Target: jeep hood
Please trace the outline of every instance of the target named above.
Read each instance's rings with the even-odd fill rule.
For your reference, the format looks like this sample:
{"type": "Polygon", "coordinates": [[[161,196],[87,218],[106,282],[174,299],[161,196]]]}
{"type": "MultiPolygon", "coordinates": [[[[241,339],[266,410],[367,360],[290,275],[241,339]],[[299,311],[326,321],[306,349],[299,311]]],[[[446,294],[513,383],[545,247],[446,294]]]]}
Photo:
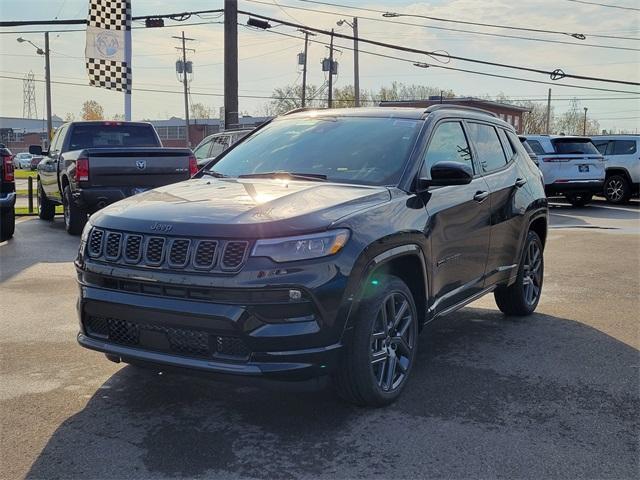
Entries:
{"type": "Polygon", "coordinates": [[[109,206],[92,216],[92,223],[103,228],[145,233],[164,233],[172,235],[255,238],[301,234],[325,229],[342,217],[389,200],[390,194],[387,188],[306,181],[273,179],[199,178],[159,188],[125,199],[109,206]]]}

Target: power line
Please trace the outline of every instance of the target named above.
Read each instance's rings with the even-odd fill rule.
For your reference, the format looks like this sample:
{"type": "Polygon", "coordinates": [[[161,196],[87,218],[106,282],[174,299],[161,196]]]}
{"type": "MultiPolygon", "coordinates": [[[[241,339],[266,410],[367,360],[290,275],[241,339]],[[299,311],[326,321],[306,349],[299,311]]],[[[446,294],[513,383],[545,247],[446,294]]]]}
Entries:
{"type": "MultiPolygon", "coordinates": [[[[565,78],[613,83],[636,86],[640,86],[640,83],[623,80],[609,79],[572,74],[568,74],[560,69],[552,71],[482,60],[442,53],[406,47],[368,39],[362,37],[358,37],[359,42],[405,52],[412,53],[434,57],[453,59],[467,62],[499,67],[542,74],[549,75],[552,80],[558,80],[565,78]]],[[[299,29],[307,30],[329,36],[333,34],[334,37],[349,40],[354,40],[353,36],[335,32],[333,33],[322,29],[294,23],[259,14],[255,14],[244,11],[239,11],[238,13],[259,18],[278,23],[299,29]]],[[[498,75],[492,75],[497,77],[506,78],[510,77],[498,75]]],[[[563,85],[553,82],[545,82],[554,85],[563,85]]],[[[457,69],[461,71],[471,72],[469,70],[457,69]]],[[[442,65],[437,68],[444,68],[442,65]]],[[[454,69],[452,66],[447,68],[454,69]]],[[[437,66],[432,64],[428,66],[437,66]]]]}
{"type": "Polygon", "coordinates": [[[566,0],[572,2],[579,3],[596,6],[597,6],[620,9],[634,11],[640,11],[640,9],[638,8],[622,6],[616,5],[606,4],[581,0],[566,0]]]}
{"type": "MultiPolygon", "coordinates": [[[[315,0],[296,0],[301,2],[315,4],[334,6],[372,12],[381,14],[387,18],[406,16],[429,19],[429,20],[487,27],[492,28],[498,28],[543,33],[564,35],[580,39],[585,39],[586,35],[579,33],[574,33],[559,31],[526,27],[520,27],[509,25],[492,24],[459,20],[423,15],[401,13],[362,7],[357,7],[335,3],[315,0]]],[[[589,36],[603,38],[611,38],[633,40],[640,40],[639,38],[589,34],[589,36]]]]}
{"type": "MultiPolygon", "coordinates": [[[[408,26],[412,26],[429,29],[467,34],[503,38],[517,39],[521,40],[586,47],[617,50],[636,51],[640,51],[640,49],[626,47],[585,43],[580,43],[557,40],[544,39],[533,37],[528,37],[513,35],[483,32],[450,28],[393,20],[386,18],[376,18],[359,15],[359,18],[371,21],[408,26]]],[[[343,16],[347,13],[339,12],[335,12],[290,5],[278,5],[281,9],[287,8],[339,16],[343,16]]],[[[274,5],[270,3],[258,0],[245,0],[252,3],[268,5],[274,5]]],[[[344,8],[356,8],[360,9],[360,7],[350,7],[345,5],[344,8]]],[[[630,37],[626,37],[626,39],[635,39],[630,37]]],[[[361,8],[367,11],[370,9],[361,8]]]]}

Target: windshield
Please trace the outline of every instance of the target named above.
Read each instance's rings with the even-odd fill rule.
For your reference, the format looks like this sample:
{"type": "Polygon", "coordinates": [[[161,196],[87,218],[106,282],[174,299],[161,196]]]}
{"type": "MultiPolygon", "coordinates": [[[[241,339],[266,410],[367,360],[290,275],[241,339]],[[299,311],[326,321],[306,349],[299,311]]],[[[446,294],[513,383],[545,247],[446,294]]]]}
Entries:
{"type": "Polygon", "coordinates": [[[589,139],[553,139],[551,141],[557,154],[594,154],[599,155],[600,153],[589,139]]]}
{"type": "Polygon", "coordinates": [[[276,120],[244,140],[210,168],[217,173],[232,177],[281,172],[314,175],[335,182],[375,185],[392,185],[398,182],[416,139],[421,123],[416,120],[346,116],[320,116],[284,118],[276,120]]]}
{"type": "Polygon", "coordinates": [[[79,124],[72,127],[69,150],[76,150],[88,148],[115,147],[121,147],[125,146],[134,147],[156,147],[160,146],[153,127],[149,125],[118,123],[108,124],[97,123],[93,124],[79,124]]]}

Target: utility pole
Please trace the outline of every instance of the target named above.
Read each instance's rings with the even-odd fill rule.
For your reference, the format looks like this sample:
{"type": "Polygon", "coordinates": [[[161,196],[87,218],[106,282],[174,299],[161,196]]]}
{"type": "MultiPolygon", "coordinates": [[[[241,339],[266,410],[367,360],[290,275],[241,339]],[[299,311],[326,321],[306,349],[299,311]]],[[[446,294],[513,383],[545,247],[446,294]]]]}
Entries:
{"type": "Polygon", "coordinates": [[[306,106],[306,89],[307,67],[308,41],[309,33],[308,31],[304,31],[305,36],[304,53],[303,70],[302,83],[301,106],[304,107],[306,106]]]}
{"type": "Polygon", "coordinates": [[[550,117],[551,97],[551,88],[549,88],[548,91],[547,107],[546,116],[546,135],[550,134],[550,117]]]}
{"type": "Polygon", "coordinates": [[[334,40],[334,30],[332,27],[331,34],[330,46],[329,59],[329,69],[328,92],[328,108],[332,108],[333,98],[333,62],[334,40]]]}
{"type": "Polygon", "coordinates": [[[238,49],[237,26],[237,18],[238,4],[237,0],[225,0],[224,5],[224,102],[225,128],[234,127],[238,127],[238,49]]]}
{"type": "MultiPolygon", "coordinates": [[[[194,41],[194,39],[185,37],[184,31],[182,31],[182,35],[179,37],[173,36],[173,38],[180,40],[182,44],[181,48],[182,52],[182,80],[184,92],[185,118],[185,129],[186,145],[189,149],[191,147],[189,127],[189,111],[188,88],[188,67],[186,57],[186,41],[194,41]]],[[[196,50],[188,49],[193,52],[196,50]]]]}
{"type": "Polygon", "coordinates": [[[359,59],[358,36],[358,18],[354,16],[353,21],[354,47],[354,91],[355,107],[360,107],[360,96],[359,73],[359,59]]]}
{"type": "Polygon", "coordinates": [[[46,92],[47,125],[47,148],[49,147],[53,130],[52,121],[51,98],[51,78],[50,59],[49,36],[49,32],[45,32],[45,49],[44,53],[45,57],[45,70],[46,92]]]}
{"type": "Polygon", "coordinates": [[[584,107],[584,114],[583,131],[583,136],[586,136],[587,117],[587,115],[588,108],[584,107]]]}

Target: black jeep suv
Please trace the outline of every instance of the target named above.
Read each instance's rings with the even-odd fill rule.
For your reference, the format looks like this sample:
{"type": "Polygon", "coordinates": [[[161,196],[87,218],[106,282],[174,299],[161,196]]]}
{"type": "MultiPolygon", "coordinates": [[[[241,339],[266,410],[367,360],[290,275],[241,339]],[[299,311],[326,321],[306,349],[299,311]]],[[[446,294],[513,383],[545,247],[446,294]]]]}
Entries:
{"type": "Polygon", "coordinates": [[[163,187],[118,202],[93,215],[83,233],[76,263],[79,285],[80,345],[106,353],[109,360],[183,368],[227,376],[261,377],[296,380],[331,374],[342,397],[357,404],[385,405],[399,397],[415,362],[419,331],[427,323],[493,291],[499,309],[511,316],[532,314],[540,298],[543,276],[543,254],[549,212],[540,173],[529,157],[511,126],[486,112],[448,105],[419,109],[384,108],[296,111],[269,122],[215,159],[189,181],[163,187]]]}

